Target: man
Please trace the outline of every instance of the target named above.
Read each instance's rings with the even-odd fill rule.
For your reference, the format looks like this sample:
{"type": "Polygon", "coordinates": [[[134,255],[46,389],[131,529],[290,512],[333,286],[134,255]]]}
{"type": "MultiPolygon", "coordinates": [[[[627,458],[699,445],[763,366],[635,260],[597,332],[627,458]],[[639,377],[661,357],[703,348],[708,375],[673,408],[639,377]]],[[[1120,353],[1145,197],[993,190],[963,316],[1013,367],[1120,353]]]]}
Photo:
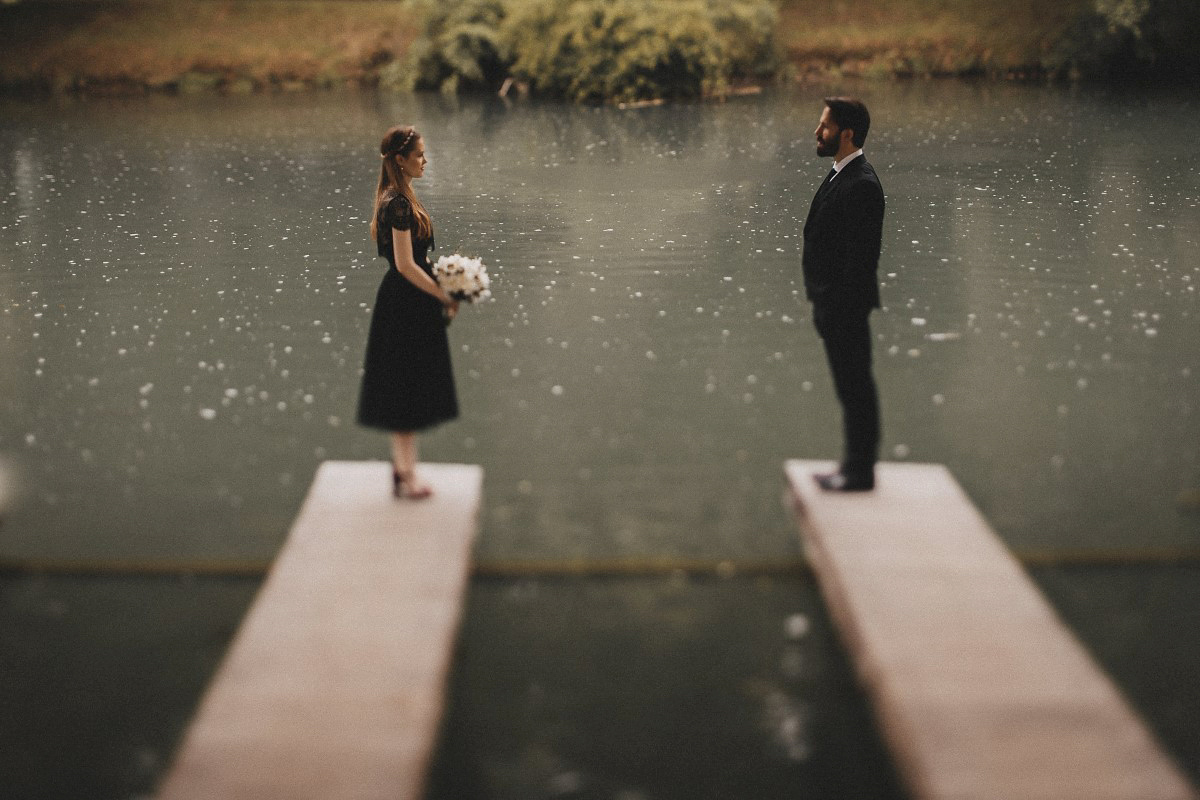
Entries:
{"type": "Polygon", "coordinates": [[[844,456],[837,472],[813,475],[823,490],[847,492],[872,490],[875,484],[874,468],[878,457],[880,428],[877,392],[871,370],[871,341],[868,319],[871,310],[880,306],[877,276],[885,202],[881,183],[862,151],[871,120],[866,105],[854,98],[827,98],[816,132],[818,156],[834,158],[834,167],[815,195],[805,225],[802,263],[806,294],[812,304],[814,325],[823,343],[843,416],[844,456]]]}

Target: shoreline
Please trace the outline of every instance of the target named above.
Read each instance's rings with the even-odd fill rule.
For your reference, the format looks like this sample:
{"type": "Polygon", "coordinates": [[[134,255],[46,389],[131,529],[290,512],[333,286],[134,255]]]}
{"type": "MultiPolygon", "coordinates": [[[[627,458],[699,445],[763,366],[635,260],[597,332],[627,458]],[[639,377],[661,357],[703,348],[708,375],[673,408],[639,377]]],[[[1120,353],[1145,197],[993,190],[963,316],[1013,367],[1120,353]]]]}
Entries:
{"type": "MultiPolygon", "coordinates": [[[[301,91],[379,88],[382,70],[404,59],[425,23],[419,3],[382,3],[371,0],[268,0],[177,4],[119,0],[21,1],[0,6],[0,36],[19,44],[0,55],[0,96],[203,94],[239,95],[301,91]]],[[[1090,5],[1084,0],[1069,0],[1051,10],[1018,7],[1000,12],[979,0],[965,0],[945,7],[916,0],[885,0],[862,16],[833,12],[814,0],[781,0],[776,38],[786,65],[777,82],[815,83],[841,79],[893,80],[941,78],[1008,81],[1060,79],[1063,71],[1049,68],[1051,54],[1090,5]]]]}

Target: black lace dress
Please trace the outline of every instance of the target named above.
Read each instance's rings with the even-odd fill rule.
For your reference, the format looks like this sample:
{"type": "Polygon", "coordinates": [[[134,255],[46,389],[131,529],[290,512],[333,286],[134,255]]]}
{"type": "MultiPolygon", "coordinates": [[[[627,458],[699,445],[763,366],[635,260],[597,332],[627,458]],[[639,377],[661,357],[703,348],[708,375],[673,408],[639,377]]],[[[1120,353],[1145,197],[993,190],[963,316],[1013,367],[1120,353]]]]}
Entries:
{"type": "Polygon", "coordinates": [[[434,245],[432,237],[419,240],[410,203],[400,194],[381,206],[377,226],[378,254],[388,260],[388,269],[378,290],[372,316],[364,363],[357,418],[361,425],[392,431],[407,432],[425,429],[459,416],[446,327],[441,302],[408,281],[396,268],[394,261],[392,231],[411,231],[414,262],[427,273],[432,273],[427,253],[434,245]]]}

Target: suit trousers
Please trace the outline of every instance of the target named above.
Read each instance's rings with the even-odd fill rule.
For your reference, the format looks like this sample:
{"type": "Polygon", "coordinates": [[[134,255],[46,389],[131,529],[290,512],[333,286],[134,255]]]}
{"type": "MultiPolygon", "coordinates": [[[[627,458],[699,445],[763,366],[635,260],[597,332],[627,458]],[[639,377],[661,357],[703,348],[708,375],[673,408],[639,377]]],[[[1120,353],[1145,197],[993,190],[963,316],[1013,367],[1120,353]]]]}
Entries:
{"type": "Polygon", "coordinates": [[[842,408],[844,453],[840,472],[849,475],[871,475],[878,456],[880,437],[880,416],[877,390],[872,373],[871,338],[868,320],[872,308],[831,308],[816,304],[813,308],[814,325],[823,342],[837,397],[842,408]]]}

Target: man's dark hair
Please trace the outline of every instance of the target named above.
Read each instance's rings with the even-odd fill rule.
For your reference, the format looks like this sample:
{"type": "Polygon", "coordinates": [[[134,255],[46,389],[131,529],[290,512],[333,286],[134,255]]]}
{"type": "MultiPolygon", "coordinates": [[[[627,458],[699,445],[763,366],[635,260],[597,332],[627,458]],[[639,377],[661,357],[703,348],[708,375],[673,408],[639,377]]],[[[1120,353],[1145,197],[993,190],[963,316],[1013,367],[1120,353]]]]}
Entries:
{"type": "Polygon", "coordinates": [[[830,109],[830,115],[835,124],[842,130],[849,129],[853,131],[852,141],[855,146],[861,148],[864,144],[870,128],[870,116],[866,106],[863,102],[854,98],[844,97],[829,97],[824,100],[825,105],[830,109]]]}

